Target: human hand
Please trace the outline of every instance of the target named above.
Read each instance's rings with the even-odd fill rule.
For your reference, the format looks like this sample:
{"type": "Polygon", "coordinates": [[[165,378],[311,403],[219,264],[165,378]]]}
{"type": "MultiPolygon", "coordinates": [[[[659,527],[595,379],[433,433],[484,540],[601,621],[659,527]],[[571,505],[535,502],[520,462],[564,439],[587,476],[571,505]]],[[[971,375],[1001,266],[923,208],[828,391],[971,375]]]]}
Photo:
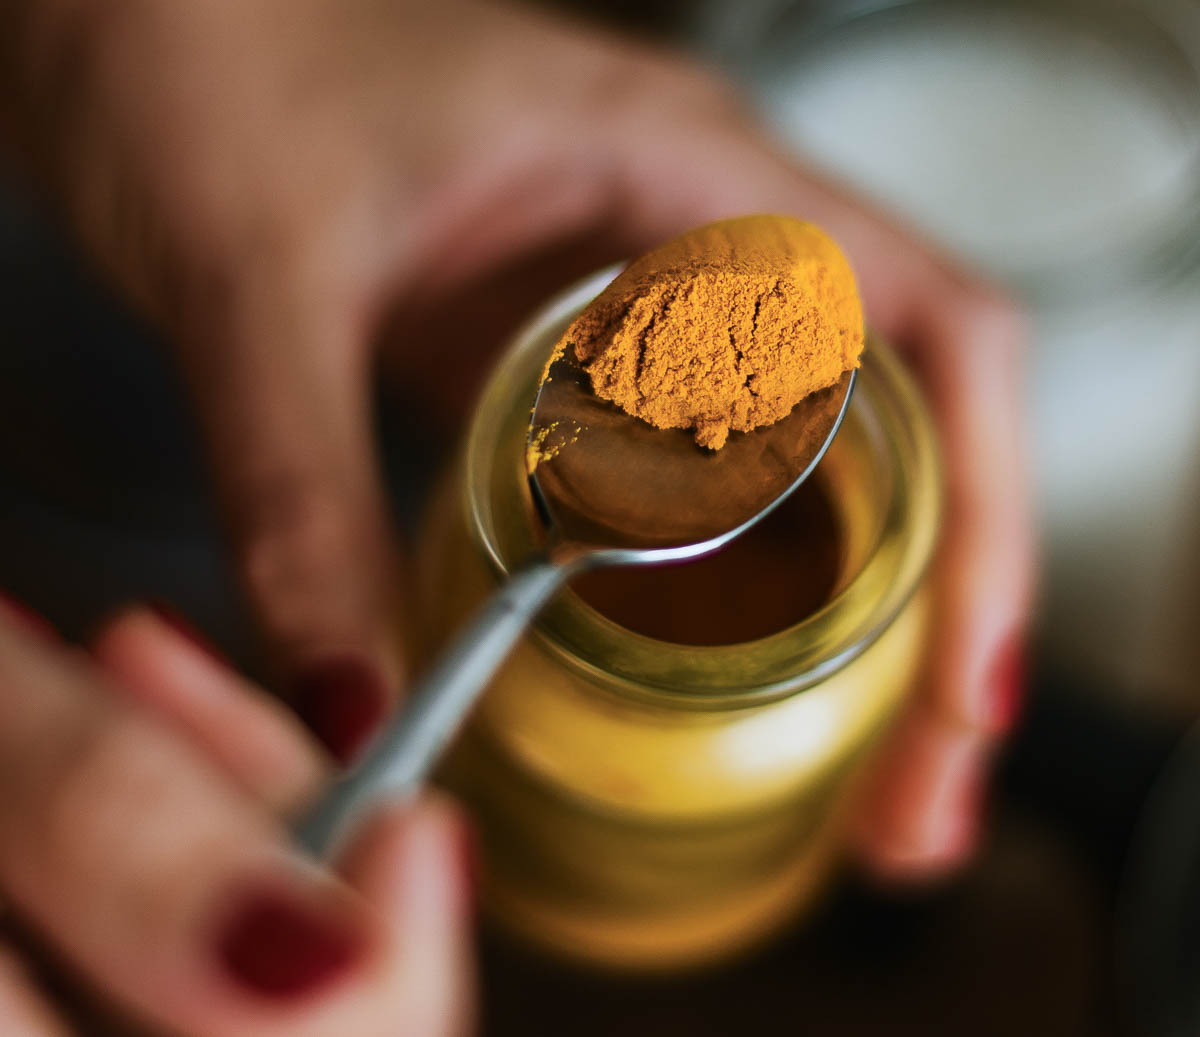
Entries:
{"type": "Polygon", "coordinates": [[[123,292],[172,333],[193,389],[243,576],[294,701],[329,746],[348,757],[402,682],[403,663],[394,653],[392,548],[371,447],[368,384],[374,349],[386,327],[399,342],[389,363],[429,404],[460,405],[506,324],[552,288],[606,260],[639,252],[692,225],[750,211],[779,211],[814,220],[843,244],[857,269],[870,323],[904,349],[924,383],[941,429],[947,468],[948,513],[938,571],[939,613],[931,674],[888,753],[859,831],[866,858],[885,873],[928,873],[960,861],[972,846],[990,748],[1012,716],[1033,569],[1019,405],[1022,329],[1012,307],[866,205],[828,184],[775,147],[725,84],[677,59],[555,22],[545,15],[465,0],[379,3],[374,0],[221,0],[206,4],[58,0],[31,6],[13,32],[16,77],[29,99],[15,133],[32,168],[44,170],[79,234],[123,292]]]}
{"type": "MultiPolygon", "coordinates": [[[[334,873],[319,869],[290,848],[280,818],[323,779],[323,756],[284,708],[244,682],[177,629],[144,609],[125,612],[99,632],[89,656],[52,639],[18,609],[0,599],[0,899],[0,912],[11,909],[109,1001],[144,1024],[197,1035],[405,1034],[448,1035],[467,1032],[470,1022],[470,937],[461,822],[447,804],[429,799],[407,811],[391,810],[378,814],[348,849],[334,873]]],[[[0,1033],[42,1037],[69,1032],[65,1018],[0,935],[0,1033]]]]}

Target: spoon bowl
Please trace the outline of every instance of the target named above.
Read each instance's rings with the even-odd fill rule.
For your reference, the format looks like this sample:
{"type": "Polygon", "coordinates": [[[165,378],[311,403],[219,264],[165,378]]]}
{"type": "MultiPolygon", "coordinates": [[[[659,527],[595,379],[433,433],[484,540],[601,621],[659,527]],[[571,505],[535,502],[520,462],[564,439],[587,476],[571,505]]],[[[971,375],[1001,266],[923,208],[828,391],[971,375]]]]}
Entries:
{"type": "Polygon", "coordinates": [[[553,538],[551,555],[590,554],[589,565],[652,564],[684,560],[717,551],[771,511],[810,475],[840,426],[858,372],[848,370],[834,386],[807,396],[777,423],[746,433],[733,432],[721,451],[699,448],[688,430],[655,428],[593,395],[586,372],[564,355],[551,365],[539,391],[530,427],[530,443],[541,457],[530,475],[532,493],[553,538]]]}

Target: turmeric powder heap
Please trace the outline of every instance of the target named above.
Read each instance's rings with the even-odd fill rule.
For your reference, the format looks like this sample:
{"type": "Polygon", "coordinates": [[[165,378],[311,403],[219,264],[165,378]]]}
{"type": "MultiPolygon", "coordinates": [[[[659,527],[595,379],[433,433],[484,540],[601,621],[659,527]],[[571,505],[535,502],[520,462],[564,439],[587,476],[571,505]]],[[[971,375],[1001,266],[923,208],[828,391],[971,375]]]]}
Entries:
{"type": "Polygon", "coordinates": [[[758,215],[716,222],[678,237],[633,262],[571,324],[555,348],[555,357],[565,349],[588,371],[594,393],[658,428],[694,429],[697,444],[716,450],[724,446],[730,430],[748,431],[780,420],[804,397],[837,382],[845,371],[858,366],[864,338],[862,310],[851,268],[836,244],[819,228],[791,217],[758,215]]]}

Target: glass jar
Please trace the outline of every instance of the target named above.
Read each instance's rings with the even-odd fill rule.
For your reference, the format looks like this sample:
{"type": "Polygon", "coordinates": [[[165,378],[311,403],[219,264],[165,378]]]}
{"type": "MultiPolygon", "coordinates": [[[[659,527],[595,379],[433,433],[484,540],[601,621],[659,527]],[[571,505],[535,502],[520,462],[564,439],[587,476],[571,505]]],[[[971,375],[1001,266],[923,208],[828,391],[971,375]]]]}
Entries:
{"type": "MultiPolygon", "coordinates": [[[[569,957],[616,966],[664,968],[706,960],[743,948],[793,919],[814,898],[842,846],[845,823],[870,754],[916,679],[930,619],[923,580],[936,538],[942,499],[932,426],[914,385],[889,348],[870,342],[847,419],[816,474],[839,530],[835,580],[822,606],[763,636],[734,643],[686,644],[652,638],[612,622],[568,588],[548,607],[493,682],[443,769],[441,780],[469,805],[480,828],[485,909],[510,931],[569,957]]],[[[436,650],[508,571],[537,548],[542,534],[527,482],[524,450],[529,415],[544,362],[565,325],[616,273],[608,269],[553,300],[515,339],[484,390],[459,463],[435,498],[421,553],[424,644],[436,650]]]]}

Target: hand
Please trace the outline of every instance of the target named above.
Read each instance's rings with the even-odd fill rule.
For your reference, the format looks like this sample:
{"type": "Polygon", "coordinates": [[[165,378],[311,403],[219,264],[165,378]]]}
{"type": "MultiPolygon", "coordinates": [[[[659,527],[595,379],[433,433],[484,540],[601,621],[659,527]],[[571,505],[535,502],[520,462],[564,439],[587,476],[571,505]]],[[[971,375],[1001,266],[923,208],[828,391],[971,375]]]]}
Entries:
{"type": "MultiPolygon", "coordinates": [[[[112,1002],[144,1022],[180,1033],[205,1035],[395,1034],[444,1035],[466,1033],[470,1019],[470,949],[461,822],[447,805],[431,799],[406,812],[381,812],[351,845],[333,874],[316,868],[290,848],[279,817],[303,799],[323,777],[322,755],[281,705],[256,691],[170,625],[146,610],[130,610],[106,626],[96,638],[91,657],[50,638],[0,598],[0,898],[0,913],[11,908],[112,1002]]],[[[69,1032],[60,1011],[37,987],[0,930],[0,1033],[39,1037],[69,1032]]]]}
{"type": "Polygon", "coordinates": [[[887,873],[926,873],[959,862],[971,849],[990,748],[1013,714],[1033,566],[1020,428],[1021,324],[1009,304],[880,215],[800,166],[769,141],[725,84],[686,63],[519,9],[461,0],[431,4],[401,0],[219,0],[204,4],[57,0],[11,5],[14,90],[27,99],[12,132],[31,168],[43,171],[82,239],[121,289],[172,334],[193,390],[246,586],[298,708],[334,751],[349,756],[400,686],[404,664],[394,651],[396,584],[370,434],[368,387],[374,349],[387,327],[399,344],[390,363],[427,404],[461,405],[500,332],[543,293],[604,260],[641,251],[677,232],[715,218],[755,211],[791,212],[823,225],[845,246],[857,269],[871,324],[905,350],[922,378],[942,431],[949,506],[938,573],[939,613],[933,668],[889,755],[860,830],[866,859],[887,873]]]}

